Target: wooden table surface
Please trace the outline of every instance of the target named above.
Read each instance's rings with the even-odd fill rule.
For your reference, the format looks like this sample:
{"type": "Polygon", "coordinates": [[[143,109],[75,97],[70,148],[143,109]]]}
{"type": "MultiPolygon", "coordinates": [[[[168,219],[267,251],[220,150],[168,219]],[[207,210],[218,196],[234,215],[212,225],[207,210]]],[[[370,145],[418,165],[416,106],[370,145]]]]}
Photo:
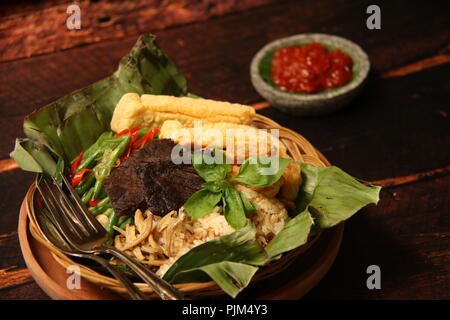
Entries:
{"type": "Polygon", "coordinates": [[[330,272],[305,298],[310,299],[450,299],[450,293],[450,56],[450,9],[447,1],[390,1],[378,2],[381,9],[381,30],[368,30],[366,25],[368,1],[299,0],[283,1],[268,0],[170,1],[129,1],[110,3],[103,1],[81,1],[82,29],[69,31],[65,26],[67,1],[53,0],[48,2],[8,1],[0,9],[0,299],[49,299],[29,275],[20,252],[17,231],[19,206],[34,175],[21,171],[9,156],[15,137],[23,137],[22,120],[24,115],[74,90],[85,86],[114,72],[120,58],[128,52],[140,33],[152,32],[157,35],[159,43],[187,77],[189,90],[204,97],[254,105],[260,113],[304,135],[334,164],[355,176],[384,186],[379,205],[364,209],[347,222],[341,250],[330,272]],[[362,94],[347,108],[330,116],[314,118],[296,118],[283,113],[265,103],[252,87],[249,77],[249,64],[254,54],[269,41],[294,34],[307,32],[319,32],[339,35],[357,42],[369,55],[372,65],[369,83],[362,94]],[[381,270],[381,290],[368,290],[366,284],[368,265],[378,265],[381,270]]]}

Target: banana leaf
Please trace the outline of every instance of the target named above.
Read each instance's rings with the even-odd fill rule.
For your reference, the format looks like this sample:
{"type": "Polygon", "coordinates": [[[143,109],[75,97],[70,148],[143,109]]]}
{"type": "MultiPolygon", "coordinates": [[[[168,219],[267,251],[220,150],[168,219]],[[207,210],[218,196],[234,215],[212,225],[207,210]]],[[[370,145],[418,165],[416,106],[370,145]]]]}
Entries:
{"type": "Polygon", "coordinates": [[[26,117],[23,125],[24,131],[28,139],[22,139],[16,143],[16,149],[10,154],[23,170],[38,172],[44,169],[52,169],[52,159],[56,163],[58,158],[62,158],[68,164],[81,152],[93,144],[102,133],[110,129],[110,123],[115,106],[124,93],[133,92],[140,94],[146,93],[179,96],[186,95],[186,80],[169,58],[158,46],[153,35],[141,36],[128,55],[121,59],[118,69],[114,74],[87,87],[72,93],[34,112],[26,117]],[[34,159],[38,149],[41,156],[41,163],[45,157],[49,164],[36,166],[38,160],[34,159]],[[41,155],[47,153],[46,157],[41,155]],[[24,144],[28,148],[23,148],[24,144]]]}
{"type": "Polygon", "coordinates": [[[172,283],[203,282],[213,280],[230,296],[234,297],[243,289],[247,286],[254,274],[258,269],[256,266],[264,265],[267,261],[267,257],[264,251],[255,239],[256,232],[254,227],[250,222],[245,227],[232,233],[210,241],[195,247],[178,259],[164,275],[164,279],[172,283]]]}
{"type": "Polygon", "coordinates": [[[274,258],[280,254],[296,248],[306,243],[311,235],[316,231],[332,227],[339,223],[348,219],[363,207],[369,204],[377,204],[379,200],[379,193],[381,188],[377,186],[367,186],[362,184],[352,177],[340,169],[334,166],[323,168],[315,167],[304,163],[298,162],[301,167],[302,177],[303,181],[299,193],[297,201],[297,210],[298,214],[291,220],[286,225],[269,243],[265,248],[269,257],[274,258]]]}
{"type": "Polygon", "coordinates": [[[265,249],[267,253],[270,258],[276,258],[280,254],[293,249],[297,248],[302,245],[306,243],[310,234],[311,228],[313,224],[313,220],[308,210],[306,210],[296,216],[288,222],[285,226],[268,244],[265,249]]]}
{"type": "Polygon", "coordinates": [[[216,282],[222,289],[227,294],[234,298],[244,289],[248,286],[254,274],[257,272],[258,268],[254,266],[242,263],[226,261],[210,264],[187,270],[181,271],[175,275],[173,282],[176,283],[202,282],[209,281],[209,278],[216,282]]]}
{"type": "Polygon", "coordinates": [[[370,203],[377,204],[379,200],[380,186],[367,186],[361,183],[340,169],[334,166],[322,168],[316,167],[302,163],[298,163],[301,167],[303,181],[301,189],[298,199],[298,212],[302,212],[307,209],[312,215],[315,223],[319,228],[323,229],[332,227],[339,223],[348,219],[362,208],[370,203]]]}
{"type": "Polygon", "coordinates": [[[57,166],[57,162],[54,158],[50,156],[50,152],[48,150],[45,146],[36,144],[32,141],[28,139],[16,139],[15,148],[11,155],[15,160],[18,163],[22,164],[21,167],[24,170],[28,171],[41,173],[45,172],[53,175],[56,171],[57,166]]]}
{"type": "Polygon", "coordinates": [[[266,255],[255,239],[255,228],[250,222],[245,227],[232,233],[210,241],[195,247],[178,259],[165,274],[164,277],[167,281],[173,281],[175,276],[180,272],[223,261],[231,261],[254,265],[264,265],[266,261],[266,255]]]}

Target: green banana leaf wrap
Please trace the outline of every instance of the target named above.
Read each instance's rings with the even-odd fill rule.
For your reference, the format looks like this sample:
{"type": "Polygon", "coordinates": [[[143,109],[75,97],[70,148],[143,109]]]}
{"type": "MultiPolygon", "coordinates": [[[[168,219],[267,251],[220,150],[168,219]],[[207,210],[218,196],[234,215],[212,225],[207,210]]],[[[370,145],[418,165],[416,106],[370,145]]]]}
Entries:
{"type": "MultiPolygon", "coordinates": [[[[24,121],[24,132],[28,138],[16,140],[15,148],[11,155],[23,170],[35,172],[45,172],[52,175],[63,170],[64,163],[68,164],[82,152],[92,145],[103,132],[111,130],[110,123],[115,106],[124,93],[133,92],[140,94],[146,93],[179,96],[189,95],[186,90],[186,80],[173,63],[155,42],[154,36],[148,35],[140,38],[127,56],[122,59],[116,73],[85,88],[72,93],[28,115],[24,121]]],[[[172,283],[200,282],[214,280],[228,295],[235,297],[247,286],[258,269],[279,258],[286,252],[297,248],[306,243],[318,230],[332,227],[349,218],[367,204],[378,203],[380,188],[375,186],[366,186],[336,167],[316,168],[300,162],[303,180],[297,200],[297,210],[291,214],[291,219],[280,233],[275,236],[264,249],[255,241],[255,229],[250,222],[245,227],[230,234],[207,242],[192,249],[177,260],[165,274],[164,278],[172,283]]]]}
{"type": "Polygon", "coordinates": [[[147,93],[180,96],[186,95],[186,80],[166,54],[156,44],[154,35],[147,35],[139,38],[129,54],[122,59],[116,72],[112,75],[89,86],[74,92],[26,116],[23,126],[27,139],[17,139],[15,150],[10,154],[23,170],[38,172],[46,172],[53,175],[59,157],[68,163],[94,143],[100,134],[110,129],[110,123],[115,106],[123,94],[130,92],[141,94],[147,93]]]}

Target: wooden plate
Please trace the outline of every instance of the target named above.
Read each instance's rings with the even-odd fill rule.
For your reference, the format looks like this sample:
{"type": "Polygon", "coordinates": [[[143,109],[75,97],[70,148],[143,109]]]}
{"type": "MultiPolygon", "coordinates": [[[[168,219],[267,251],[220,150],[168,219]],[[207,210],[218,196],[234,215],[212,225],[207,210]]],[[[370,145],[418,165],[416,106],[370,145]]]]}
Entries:
{"type": "MultiPolygon", "coordinates": [[[[341,224],[331,229],[325,230],[314,244],[284,271],[272,279],[263,280],[251,285],[237,297],[243,299],[299,299],[315,286],[325,275],[334,261],[339,249],[345,225],[341,224]]],[[[29,223],[26,202],[32,190],[31,186],[20,208],[19,224],[18,230],[20,245],[26,264],[32,276],[39,286],[53,299],[82,300],[123,299],[120,295],[90,282],[85,279],[81,279],[80,289],[68,289],[66,283],[70,275],[53,257],[49,250],[43,245],[33,238],[29,231],[29,223]]]]}

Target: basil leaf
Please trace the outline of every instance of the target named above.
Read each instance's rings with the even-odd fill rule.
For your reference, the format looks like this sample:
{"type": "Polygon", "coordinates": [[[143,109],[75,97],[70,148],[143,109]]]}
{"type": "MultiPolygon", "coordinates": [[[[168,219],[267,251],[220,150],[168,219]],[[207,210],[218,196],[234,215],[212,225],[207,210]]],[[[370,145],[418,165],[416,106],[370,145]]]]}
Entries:
{"type": "Polygon", "coordinates": [[[210,213],[221,199],[223,194],[219,193],[215,193],[210,191],[206,189],[201,189],[193,194],[186,202],[184,205],[184,207],[188,214],[194,218],[198,219],[207,214],[210,213]]]}
{"type": "Polygon", "coordinates": [[[247,221],[246,216],[246,212],[241,197],[240,192],[232,186],[228,186],[224,191],[223,196],[223,201],[224,215],[229,225],[233,227],[234,229],[238,230],[242,228],[246,225],[247,221]]]}
{"type": "Polygon", "coordinates": [[[256,210],[256,208],[255,206],[243,193],[239,191],[244,208],[245,213],[246,217],[250,217],[256,210]]]}
{"type": "Polygon", "coordinates": [[[221,192],[226,188],[227,184],[223,181],[209,181],[202,184],[202,186],[203,188],[208,190],[212,192],[221,192]]]}
{"type": "Polygon", "coordinates": [[[206,154],[204,150],[202,153],[194,153],[192,156],[193,166],[201,178],[202,177],[206,182],[213,181],[217,181],[224,180],[226,177],[228,172],[232,171],[232,166],[226,163],[226,158],[224,154],[219,150],[213,150],[214,156],[210,156],[206,154]]]}
{"type": "Polygon", "coordinates": [[[278,181],[292,159],[273,157],[254,157],[246,160],[241,166],[238,175],[231,180],[245,185],[262,188],[267,187],[278,181]]]}

